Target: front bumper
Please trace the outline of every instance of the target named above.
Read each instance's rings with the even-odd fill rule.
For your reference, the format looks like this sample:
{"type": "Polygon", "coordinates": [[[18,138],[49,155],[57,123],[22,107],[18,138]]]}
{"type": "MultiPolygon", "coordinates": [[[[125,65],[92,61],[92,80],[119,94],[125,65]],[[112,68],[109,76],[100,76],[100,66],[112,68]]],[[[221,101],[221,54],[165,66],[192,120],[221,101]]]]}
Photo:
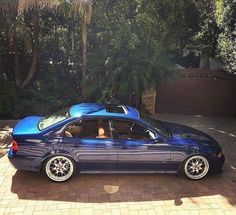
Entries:
{"type": "Polygon", "coordinates": [[[215,157],[210,160],[210,172],[213,173],[221,173],[223,171],[222,168],[223,165],[225,161],[225,156],[223,155],[220,157],[215,157]]]}

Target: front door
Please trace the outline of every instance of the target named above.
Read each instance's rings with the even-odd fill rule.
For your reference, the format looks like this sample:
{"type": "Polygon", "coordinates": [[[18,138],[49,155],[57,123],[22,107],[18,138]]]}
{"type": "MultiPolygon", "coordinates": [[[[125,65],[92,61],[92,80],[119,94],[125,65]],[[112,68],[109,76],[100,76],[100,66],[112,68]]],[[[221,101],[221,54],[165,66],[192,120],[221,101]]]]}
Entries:
{"type": "Polygon", "coordinates": [[[170,152],[169,145],[166,143],[155,141],[155,134],[154,134],[144,126],[134,121],[128,120],[122,120],[116,119],[118,120],[113,120],[113,125],[115,130],[117,134],[118,144],[118,166],[119,170],[124,171],[135,171],[139,172],[144,171],[150,171],[150,172],[154,171],[161,172],[170,171],[170,152]]]}

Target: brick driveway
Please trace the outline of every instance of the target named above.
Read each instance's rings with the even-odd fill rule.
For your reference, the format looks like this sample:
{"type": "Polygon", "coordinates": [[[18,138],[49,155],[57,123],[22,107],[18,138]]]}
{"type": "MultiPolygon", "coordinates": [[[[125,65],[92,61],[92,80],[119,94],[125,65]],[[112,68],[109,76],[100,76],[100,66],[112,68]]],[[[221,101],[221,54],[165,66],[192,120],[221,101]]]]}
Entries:
{"type": "Polygon", "coordinates": [[[0,214],[83,214],[87,215],[104,214],[110,215],[137,214],[141,215],[150,214],[230,214],[236,214],[236,120],[228,119],[211,118],[196,116],[188,116],[158,115],[158,118],[193,126],[212,135],[220,142],[224,149],[227,159],[223,174],[208,177],[199,181],[191,181],[176,175],[158,174],[150,175],[146,174],[134,175],[81,175],[76,176],[66,183],[59,184],[49,181],[44,175],[40,174],[20,171],[16,171],[10,164],[6,156],[0,158],[0,214]]]}

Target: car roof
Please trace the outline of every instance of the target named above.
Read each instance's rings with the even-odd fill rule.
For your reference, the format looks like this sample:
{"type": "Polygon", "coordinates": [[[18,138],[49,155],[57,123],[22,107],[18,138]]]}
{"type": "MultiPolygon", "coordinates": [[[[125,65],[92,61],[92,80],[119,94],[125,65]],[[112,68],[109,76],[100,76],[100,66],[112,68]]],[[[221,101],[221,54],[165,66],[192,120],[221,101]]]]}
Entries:
{"type": "Polygon", "coordinates": [[[70,108],[70,113],[71,117],[91,116],[108,116],[123,117],[127,118],[138,119],[140,118],[138,110],[132,107],[124,105],[107,105],[96,103],[81,103],[75,105],[70,108]]]}

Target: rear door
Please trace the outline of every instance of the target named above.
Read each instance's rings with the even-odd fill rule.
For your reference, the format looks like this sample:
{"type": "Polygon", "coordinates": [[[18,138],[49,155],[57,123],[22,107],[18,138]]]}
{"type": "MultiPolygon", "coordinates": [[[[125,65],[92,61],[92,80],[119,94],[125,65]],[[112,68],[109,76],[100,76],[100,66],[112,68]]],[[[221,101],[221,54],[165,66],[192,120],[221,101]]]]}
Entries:
{"type": "Polygon", "coordinates": [[[96,118],[91,119],[85,119],[75,123],[69,126],[65,131],[64,141],[68,143],[68,140],[73,146],[73,151],[74,155],[78,161],[79,165],[80,172],[89,171],[94,171],[99,172],[97,171],[115,170],[117,162],[117,144],[114,140],[111,133],[110,128],[110,122],[108,119],[96,118]],[[104,136],[99,137],[98,132],[99,128],[104,130],[104,136]]]}
{"type": "Polygon", "coordinates": [[[155,140],[155,134],[150,130],[141,124],[131,120],[127,120],[115,119],[113,121],[114,131],[117,135],[118,149],[118,166],[119,170],[124,171],[135,171],[139,172],[144,171],[154,171],[161,172],[170,171],[170,146],[166,143],[160,143],[155,140]]]}

